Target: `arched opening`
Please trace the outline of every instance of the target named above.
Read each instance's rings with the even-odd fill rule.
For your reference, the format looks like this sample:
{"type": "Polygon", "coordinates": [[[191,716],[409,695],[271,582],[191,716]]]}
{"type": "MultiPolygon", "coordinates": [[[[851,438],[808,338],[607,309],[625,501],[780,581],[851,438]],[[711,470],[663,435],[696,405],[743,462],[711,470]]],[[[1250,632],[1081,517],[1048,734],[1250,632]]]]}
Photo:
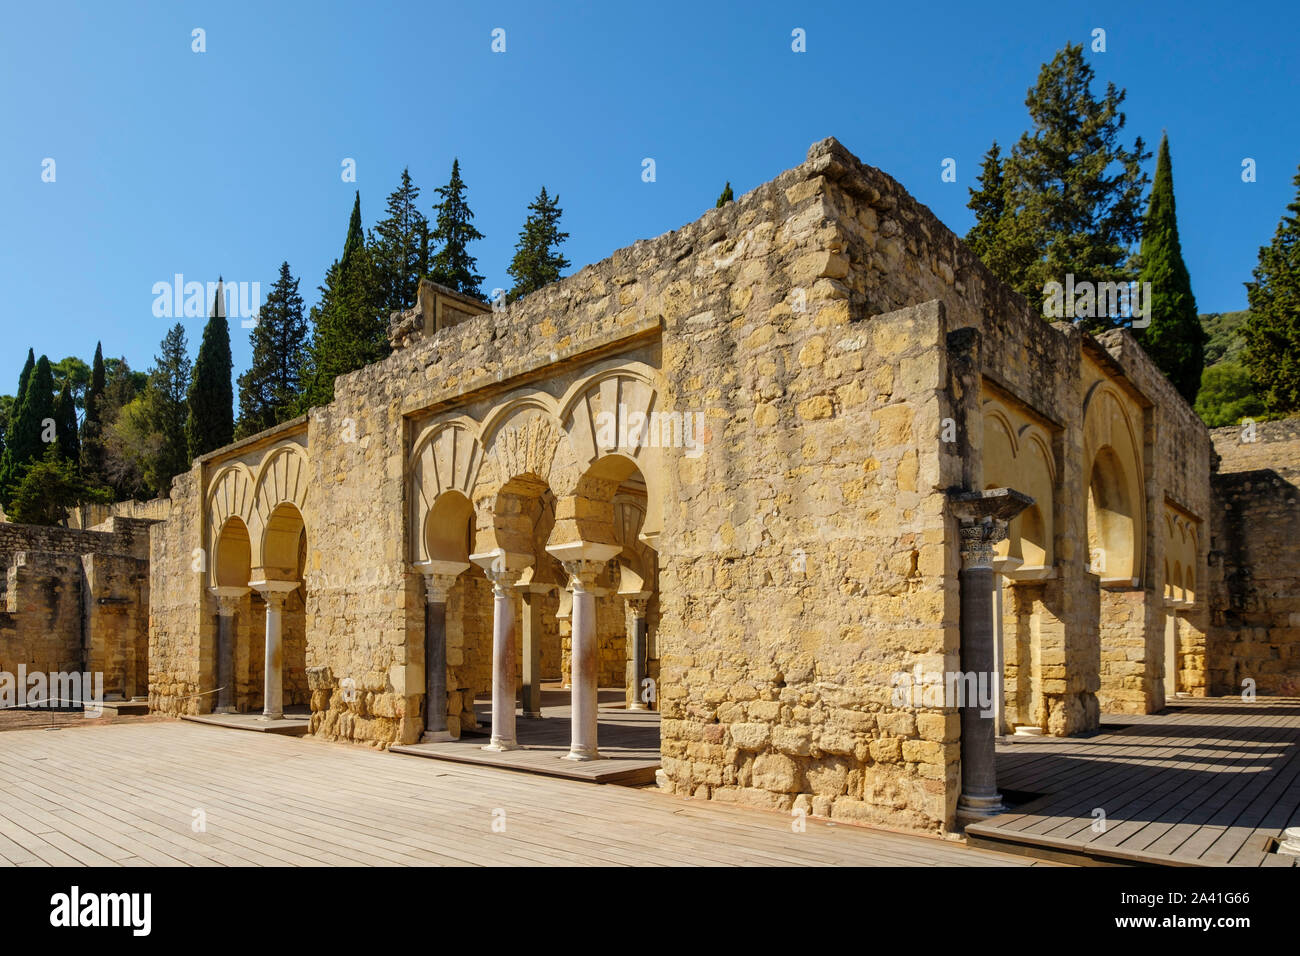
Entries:
{"type": "Polygon", "coordinates": [[[1089,569],[1101,578],[1103,585],[1134,586],[1138,584],[1138,570],[1135,566],[1135,540],[1137,531],[1136,506],[1128,478],[1119,457],[1110,446],[1098,449],[1092,468],[1088,487],[1087,518],[1089,553],[1089,569]]]}
{"type": "Polygon", "coordinates": [[[212,646],[211,672],[214,692],[210,704],[215,713],[237,712],[241,699],[241,683],[239,679],[241,654],[246,668],[250,602],[251,556],[251,542],[245,521],[232,515],[222,525],[213,547],[212,592],[217,604],[216,639],[212,646]]]}
{"type": "Polygon", "coordinates": [[[224,524],[219,533],[214,551],[214,578],[216,587],[246,587],[249,583],[251,571],[251,544],[247,528],[243,520],[236,516],[231,516],[224,524]]]}
{"type": "Polygon", "coordinates": [[[274,709],[275,700],[267,701],[266,690],[275,682],[267,680],[267,640],[276,626],[275,613],[279,615],[280,640],[279,669],[280,706],[286,711],[304,712],[310,701],[306,672],[306,589],[304,576],[307,552],[307,533],[304,519],[293,502],[282,502],[273,509],[264,525],[261,547],[262,564],[254,569],[253,594],[250,611],[248,659],[248,683],[253,706],[274,709]]]}

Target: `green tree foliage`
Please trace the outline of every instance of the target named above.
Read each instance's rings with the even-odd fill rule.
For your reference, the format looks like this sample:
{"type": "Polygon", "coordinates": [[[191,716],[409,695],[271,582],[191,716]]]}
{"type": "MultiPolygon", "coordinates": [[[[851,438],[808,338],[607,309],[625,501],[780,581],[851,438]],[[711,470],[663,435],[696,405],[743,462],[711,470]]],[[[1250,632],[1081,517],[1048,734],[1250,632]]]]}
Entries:
{"type": "Polygon", "coordinates": [[[185,427],[188,454],[183,466],[176,473],[187,469],[193,459],[231,443],[234,435],[233,390],[231,377],[233,365],[222,283],[219,277],[210,318],[206,325],[194,367],[193,381],[188,391],[188,416],[185,427]]]}
{"type": "Polygon", "coordinates": [[[138,402],[145,416],[144,422],[155,437],[148,443],[154,447],[152,457],[145,460],[142,470],[150,490],[156,494],[165,494],[169,488],[172,478],[189,469],[192,460],[188,452],[188,393],[191,389],[192,364],[188,356],[188,345],[183,326],[179,321],[164,338],[144,390],[132,403],[138,402]]]}
{"type": "Polygon", "coordinates": [[[715,208],[722,208],[726,203],[734,201],[734,196],[730,182],[727,181],[723,190],[716,202],[715,208]]]}
{"type": "Polygon", "coordinates": [[[80,474],[80,445],[76,415],[76,406],[70,381],[64,380],[55,407],[56,439],[55,445],[59,456],[71,464],[76,472],[80,474]]]}
{"type": "Polygon", "coordinates": [[[1246,284],[1251,315],[1241,328],[1246,344],[1244,364],[1268,413],[1282,415],[1300,410],[1300,171],[1293,179],[1298,195],[1288,206],[1270,245],[1261,248],[1252,281],[1246,284]]]}
{"type": "Polygon", "coordinates": [[[375,267],[381,313],[386,314],[415,306],[419,278],[427,274],[432,266],[429,257],[429,222],[418,209],[419,187],[413,184],[408,169],[403,169],[398,188],[388,196],[385,218],[377,222],[371,234],[370,244],[375,267]]]}
{"type": "Polygon", "coordinates": [[[1167,136],[1163,136],[1159,149],[1156,173],[1142,230],[1139,282],[1151,284],[1149,327],[1133,331],[1147,353],[1189,404],[1194,403],[1201,383],[1206,335],[1198,316],[1188,271],[1183,260],[1177,225],[1171,163],[1167,136]]]}
{"type": "Polygon", "coordinates": [[[92,370],[84,361],[75,356],[69,356],[51,365],[56,390],[60,390],[65,383],[69,385],[75,408],[80,409],[84,408],[86,392],[90,383],[92,370]]]}
{"type": "Polygon", "coordinates": [[[342,256],[327,271],[325,283],[320,289],[321,301],[311,311],[312,337],[300,376],[302,386],[297,410],[300,414],[311,407],[327,404],[333,400],[334,378],[384,358],[390,350],[387,338],[387,319],[382,309],[373,258],[364,240],[358,191],[355,199],[342,256]]]}
{"type": "Polygon", "coordinates": [[[466,187],[461,177],[458,159],[454,159],[450,179],[447,185],[436,189],[440,200],[434,207],[435,223],[429,239],[434,243],[442,245],[432,257],[429,279],[461,293],[482,300],[481,284],[483,277],[476,272],[476,258],[468,253],[469,242],[483,239],[482,233],[472,224],[474,216],[465,198],[466,187]]]}
{"type": "MultiPolygon", "coordinates": [[[[1131,281],[1129,247],[1141,234],[1142,196],[1149,181],[1140,164],[1149,157],[1139,136],[1130,150],[1118,142],[1127,120],[1120,108],[1127,94],[1110,83],[1101,99],[1092,94],[1093,70],[1084,58],[1082,45],[1068,45],[1043,67],[1025,102],[1034,128],[1022,136],[1005,161],[992,148],[986,156],[979,190],[972,190],[971,208],[978,213],[974,240],[988,268],[1035,304],[1041,302],[1047,282],[1065,283],[1066,274],[1073,274],[1076,282],[1131,281]]],[[[1112,326],[1113,319],[1105,318],[1084,323],[1093,329],[1112,326]]]]}
{"type": "Polygon", "coordinates": [[[1222,361],[1240,361],[1245,348],[1245,341],[1241,334],[1241,326],[1249,316],[1249,312],[1244,310],[1233,312],[1204,314],[1199,317],[1206,336],[1206,342],[1204,350],[1206,369],[1222,361]]]}
{"type": "Polygon", "coordinates": [[[35,360],[34,351],[29,347],[29,353],[25,363],[20,373],[18,387],[15,396],[15,409],[23,402],[29,382],[35,366],[35,360]]]}
{"type": "Polygon", "coordinates": [[[101,341],[96,347],[84,404],[85,411],[81,432],[81,468],[88,481],[95,483],[105,483],[103,437],[104,397],[107,381],[101,341]]]}
{"type": "MultiPolygon", "coordinates": [[[[41,459],[31,464],[12,497],[8,510],[10,519],[18,523],[42,525],[65,525],[70,509],[92,502],[107,503],[113,499],[109,490],[92,487],[81,476],[75,463],[59,453],[57,446],[51,445],[41,459]]],[[[65,385],[64,392],[69,395],[69,408],[73,406],[69,387],[65,385]]]]}
{"type": "Polygon", "coordinates": [[[295,416],[301,390],[299,377],[306,347],[306,324],[303,299],[299,293],[299,280],[293,277],[288,262],[281,264],[279,275],[258,315],[258,320],[251,333],[252,357],[249,369],[239,376],[240,414],[235,434],[237,438],[247,437],[287,420],[295,416]]]}
{"type": "Polygon", "coordinates": [[[562,211],[558,204],[559,195],[550,198],[544,186],[538,196],[528,207],[530,213],[519,235],[515,254],[507,271],[515,283],[509,294],[511,299],[519,298],[559,279],[562,270],[571,264],[559,253],[559,245],[568,239],[568,234],[558,229],[562,211]]]}
{"type": "Polygon", "coordinates": [[[1225,361],[1205,369],[1195,404],[1195,410],[1208,427],[1237,424],[1245,417],[1260,418],[1266,417],[1263,403],[1256,394],[1251,379],[1243,366],[1238,361],[1225,361]]]}
{"type": "Polygon", "coordinates": [[[20,388],[23,393],[22,401],[16,405],[10,436],[0,466],[0,503],[9,511],[9,501],[32,463],[41,459],[55,435],[54,382],[48,357],[41,355],[24,386],[20,377],[20,388]]]}
{"type": "Polygon", "coordinates": [[[0,395],[0,457],[5,447],[12,420],[15,402],[14,396],[8,395],[0,395]]]}

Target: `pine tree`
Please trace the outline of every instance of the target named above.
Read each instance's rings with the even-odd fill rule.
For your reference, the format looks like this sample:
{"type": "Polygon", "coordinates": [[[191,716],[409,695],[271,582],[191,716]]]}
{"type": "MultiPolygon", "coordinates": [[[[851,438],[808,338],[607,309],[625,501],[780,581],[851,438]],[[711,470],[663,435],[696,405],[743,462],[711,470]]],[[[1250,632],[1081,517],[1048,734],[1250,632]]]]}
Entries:
{"type": "MultiPolygon", "coordinates": [[[[152,434],[156,436],[148,450],[146,469],[150,486],[155,493],[164,494],[170,486],[172,478],[188,470],[193,462],[189,450],[189,423],[193,418],[193,411],[188,399],[199,379],[198,371],[191,364],[183,325],[178,322],[169,331],[160,344],[160,354],[156,356],[144,390],[132,403],[139,401],[152,434]]],[[[229,368],[227,364],[226,408],[230,410],[229,368]]],[[[212,359],[215,350],[209,350],[208,357],[210,367],[215,364],[212,359]]],[[[229,355],[228,338],[225,352],[229,355]]],[[[205,345],[208,332],[205,327],[205,345]]]]}
{"type": "Polygon", "coordinates": [[[188,393],[188,416],[185,429],[189,461],[232,442],[234,435],[232,371],[233,366],[222,282],[219,276],[210,318],[206,325],[194,367],[193,381],[188,393]]]}
{"type": "Polygon", "coordinates": [[[387,335],[387,316],[382,309],[373,258],[362,236],[359,191],[354,202],[342,258],[332,264],[320,289],[321,302],[311,310],[312,338],[300,375],[302,388],[297,411],[301,413],[314,406],[324,405],[333,401],[334,378],[384,358],[390,351],[387,335]]]}
{"type": "Polygon", "coordinates": [[[729,181],[727,181],[723,190],[716,202],[715,208],[721,208],[729,202],[734,201],[734,195],[729,181]]]}
{"type": "Polygon", "coordinates": [[[75,403],[70,383],[65,381],[62,386],[55,408],[56,440],[55,444],[59,457],[71,464],[75,471],[80,472],[80,448],[75,403]]]}
{"type": "Polygon", "coordinates": [[[21,403],[16,405],[10,435],[0,467],[0,504],[4,504],[7,510],[13,494],[33,462],[43,458],[48,443],[45,438],[55,438],[55,416],[52,373],[48,358],[42,354],[25,382],[20,378],[21,403]]]}
{"type": "Polygon", "coordinates": [[[258,320],[251,333],[252,357],[249,369],[239,376],[240,414],[236,432],[238,439],[254,434],[287,420],[295,414],[300,392],[299,374],[306,345],[306,323],[298,279],[293,278],[288,262],[281,264],[279,275],[258,315],[258,320]]]}
{"type": "Polygon", "coordinates": [[[558,195],[551,199],[543,186],[537,198],[529,206],[530,213],[519,236],[514,257],[507,271],[515,283],[509,294],[511,299],[519,298],[559,279],[561,271],[571,263],[559,253],[559,245],[568,239],[568,234],[558,229],[562,211],[558,205],[558,195]]]}
{"type": "Polygon", "coordinates": [[[95,483],[105,482],[103,435],[104,396],[106,385],[106,374],[102,351],[102,341],[97,345],[92,365],[91,378],[86,396],[81,438],[81,468],[88,481],[95,483]]]}
{"type": "Polygon", "coordinates": [[[410,308],[415,304],[419,278],[431,267],[428,258],[428,220],[418,209],[419,188],[413,184],[408,169],[403,169],[399,186],[387,199],[386,217],[375,225],[371,238],[381,310],[385,314],[410,308]]]}
{"type": "Polygon", "coordinates": [[[1243,361],[1269,414],[1284,415],[1300,410],[1300,172],[1292,179],[1298,193],[1280,222],[1270,245],[1261,247],[1252,282],[1246,283],[1251,315],[1241,327],[1246,346],[1243,361]]]}
{"type": "Polygon", "coordinates": [[[1139,282],[1151,282],[1149,326],[1134,333],[1152,359],[1189,404],[1194,404],[1201,383],[1206,335],[1199,319],[1188,272],[1182,256],[1177,224],[1169,147],[1167,135],[1162,138],[1158,153],[1157,169],[1142,230],[1139,282]]]}
{"type": "MultiPolygon", "coordinates": [[[[1140,235],[1142,196],[1149,181],[1140,164],[1151,156],[1138,136],[1131,151],[1118,142],[1127,120],[1120,108],[1127,94],[1110,83],[1100,100],[1090,90],[1095,73],[1084,58],[1082,45],[1068,45],[1043,67],[1026,100],[1034,130],[1023,134],[1010,155],[1001,162],[991,149],[986,157],[981,189],[972,196],[972,209],[977,205],[977,239],[982,243],[981,256],[993,272],[1033,302],[1041,302],[1046,282],[1064,283],[1068,273],[1078,282],[1127,281],[1133,279],[1128,248],[1140,235]]],[[[1114,318],[1105,317],[1085,323],[1091,330],[1114,326],[1114,318]]]]}
{"type": "Polygon", "coordinates": [[[436,191],[441,201],[434,206],[436,215],[434,228],[430,234],[430,240],[443,245],[433,256],[430,269],[430,278],[435,282],[474,298],[483,299],[480,287],[483,277],[476,273],[476,259],[467,252],[470,241],[481,240],[483,236],[472,223],[474,216],[465,199],[466,186],[461,178],[458,160],[454,158],[450,181],[436,191]]]}

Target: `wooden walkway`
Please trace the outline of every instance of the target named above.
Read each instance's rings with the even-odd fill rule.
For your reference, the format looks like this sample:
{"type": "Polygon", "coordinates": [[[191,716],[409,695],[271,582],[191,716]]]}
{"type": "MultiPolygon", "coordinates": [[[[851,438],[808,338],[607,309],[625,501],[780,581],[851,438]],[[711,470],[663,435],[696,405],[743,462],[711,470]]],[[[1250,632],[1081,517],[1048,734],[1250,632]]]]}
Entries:
{"type": "Polygon", "coordinates": [[[483,751],[482,747],[490,741],[491,698],[475,701],[480,730],[464,733],[458,741],[392,746],[392,752],[605,784],[640,785],[653,783],[660,764],[659,713],[652,711],[630,711],[625,708],[623,689],[601,689],[598,696],[598,760],[575,762],[562,759],[569,750],[571,735],[570,692],[552,688],[542,690],[542,719],[527,719],[517,715],[516,734],[521,749],[502,752],[483,751]]]}
{"type": "Polygon", "coordinates": [[[381,753],[370,748],[269,734],[243,733],[179,720],[143,721],[90,728],[12,731],[0,746],[0,865],[265,865],[312,866],[339,865],[809,865],[1024,866],[1035,861],[934,839],[807,820],[805,832],[795,832],[787,815],[676,798],[651,789],[594,786],[566,780],[381,753]]]}
{"type": "Polygon", "coordinates": [[[1270,841],[1300,822],[1300,700],[1276,698],[1244,702],[1238,698],[1188,699],[1172,702],[1161,714],[1140,716],[1120,715],[1103,717],[1102,733],[1086,738],[1001,738],[998,747],[998,784],[1003,791],[1042,795],[989,820],[966,828],[971,844],[1100,863],[1194,866],[1296,866],[1298,858],[1269,852],[1270,841]]]}

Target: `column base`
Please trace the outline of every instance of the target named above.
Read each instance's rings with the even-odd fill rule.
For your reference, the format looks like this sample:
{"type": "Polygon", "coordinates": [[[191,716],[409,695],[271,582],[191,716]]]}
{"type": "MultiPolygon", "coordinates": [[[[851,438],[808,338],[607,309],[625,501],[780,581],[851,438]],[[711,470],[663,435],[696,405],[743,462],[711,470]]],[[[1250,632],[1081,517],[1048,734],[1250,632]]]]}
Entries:
{"type": "Polygon", "coordinates": [[[598,752],[595,748],[585,749],[572,748],[568,754],[564,755],[561,759],[576,761],[588,761],[600,759],[598,752]]]}
{"type": "Polygon", "coordinates": [[[628,706],[627,710],[640,711],[645,711],[650,709],[645,703],[639,702],[634,702],[628,706]]]}
{"type": "Polygon", "coordinates": [[[235,707],[233,705],[217,706],[213,709],[212,713],[217,714],[232,714],[237,712],[235,707]]]}
{"type": "Polygon", "coordinates": [[[964,794],[960,794],[956,813],[957,821],[961,824],[980,822],[1006,811],[1000,792],[989,796],[975,796],[964,794]]]}
{"type": "Polygon", "coordinates": [[[267,713],[265,712],[257,718],[261,722],[271,722],[284,719],[284,713],[267,713]]]}
{"type": "Polygon", "coordinates": [[[543,715],[540,711],[533,712],[524,710],[522,713],[522,717],[528,719],[542,719],[543,715]]]}
{"type": "Polygon", "coordinates": [[[485,751],[496,752],[502,752],[520,749],[519,744],[514,740],[503,740],[499,738],[493,737],[488,745],[484,745],[481,749],[485,751]]]}
{"type": "Polygon", "coordinates": [[[449,742],[455,739],[448,730],[433,731],[427,730],[422,733],[418,743],[432,743],[449,742]]]}

